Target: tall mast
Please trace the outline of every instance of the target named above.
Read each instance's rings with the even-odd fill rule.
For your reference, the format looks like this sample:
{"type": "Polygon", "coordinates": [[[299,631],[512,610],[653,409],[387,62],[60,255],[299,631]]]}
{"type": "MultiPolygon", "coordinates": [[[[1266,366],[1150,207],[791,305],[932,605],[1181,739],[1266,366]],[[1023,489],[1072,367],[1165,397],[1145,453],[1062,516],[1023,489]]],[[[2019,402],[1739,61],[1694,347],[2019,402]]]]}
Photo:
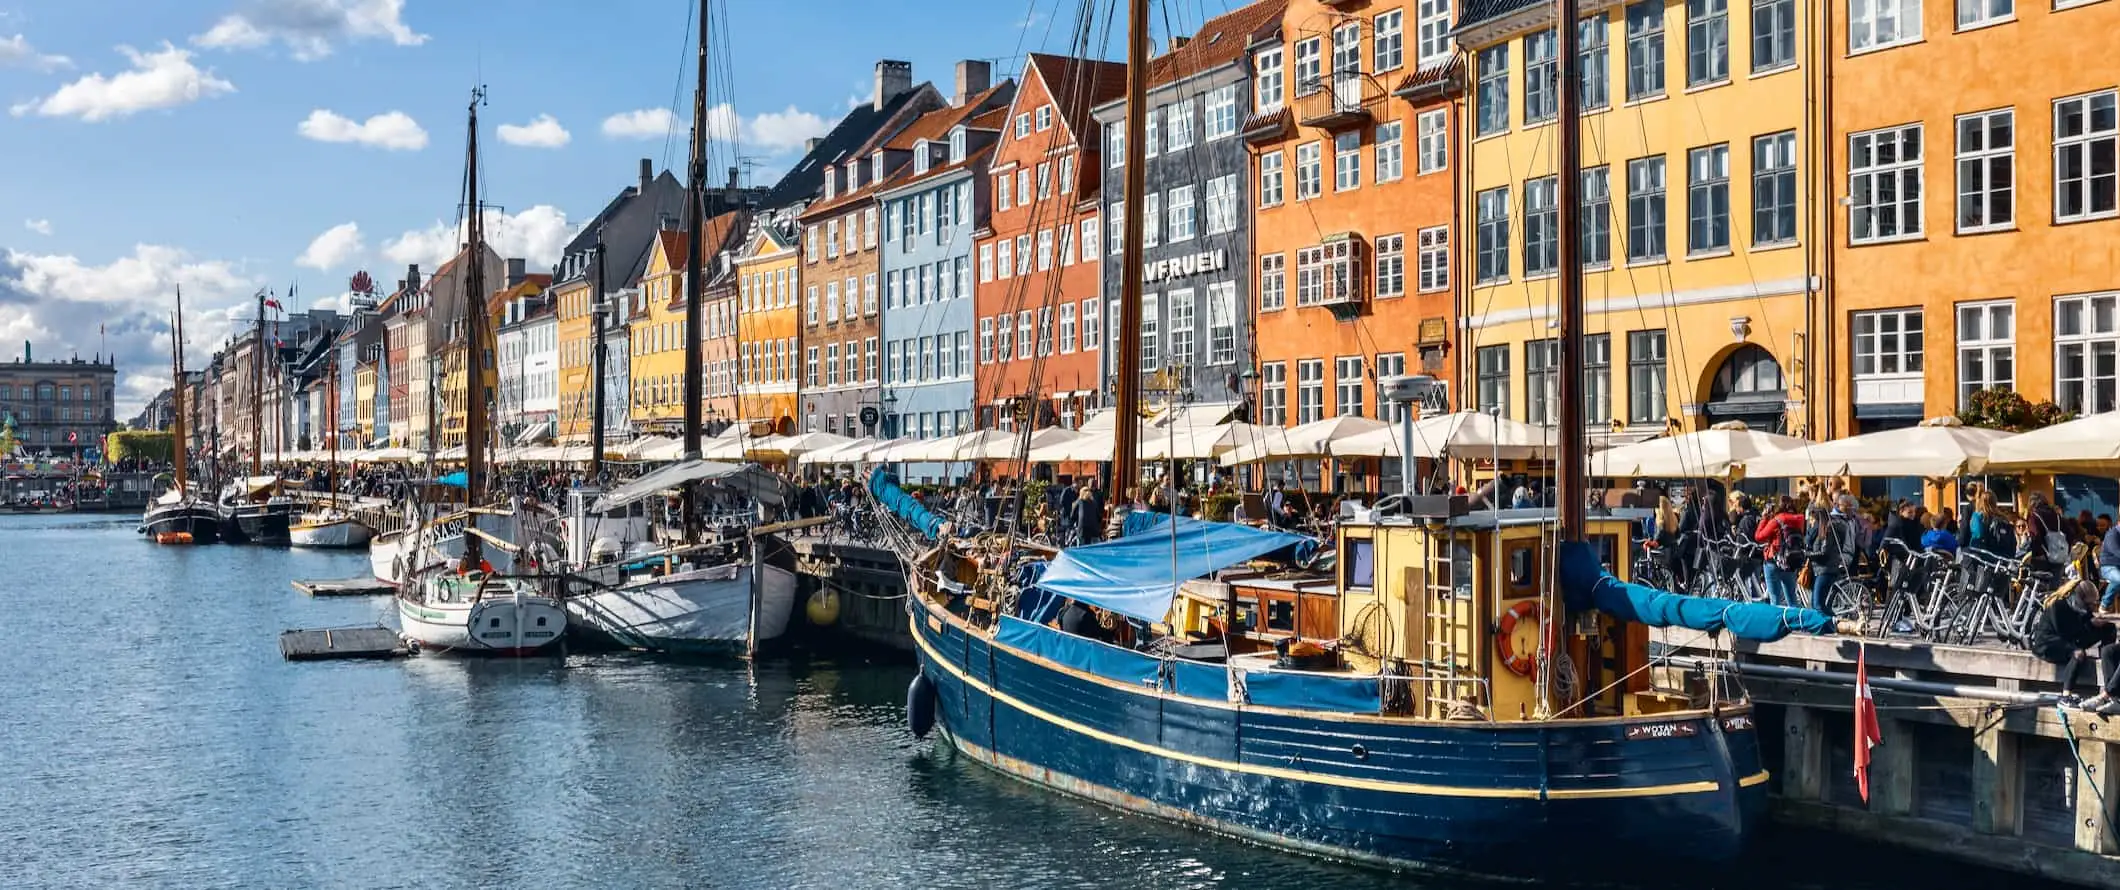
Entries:
{"type": "MultiPolygon", "coordinates": [[[[684,327],[685,349],[683,399],[683,457],[688,460],[697,459],[701,452],[702,403],[704,396],[702,372],[702,272],[703,228],[705,223],[703,182],[706,174],[705,129],[710,0],[700,0],[695,94],[687,180],[686,210],[681,218],[686,229],[687,252],[684,267],[684,327]]],[[[699,530],[693,485],[684,485],[682,511],[685,538],[688,543],[698,540],[699,530]]]]}
{"type": "Polygon", "coordinates": [[[329,372],[328,380],[326,422],[330,423],[329,438],[329,460],[327,464],[327,490],[335,507],[337,493],[336,478],[337,441],[341,431],[339,425],[339,350],[335,337],[330,352],[326,358],[329,372]]]}
{"type": "Polygon", "coordinates": [[[596,243],[593,249],[591,274],[593,278],[592,330],[593,342],[592,350],[591,433],[590,479],[600,481],[604,472],[605,424],[606,403],[605,380],[607,356],[606,337],[606,321],[609,309],[604,288],[606,246],[603,240],[603,230],[599,224],[596,243]]]}
{"type": "Polygon", "coordinates": [[[268,293],[262,289],[257,295],[257,302],[252,369],[251,442],[251,476],[260,475],[263,445],[262,434],[262,417],[264,370],[263,354],[264,346],[264,308],[268,293]]]}
{"type": "MultiPolygon", "coordinates": [[[[484,88],[474,88],[468,111],[468,138],[465,188],[468,218],[463,316],[466,343],[465,438],[466,509],[476,509],[482,501],[485,424],[484,350],[483,345],[484,298],[482,209],[478,181],[478,135],[477,108],[484,99],[484,88]]],[[[477,536],[466,533],[463,538],[463,568],[467,570],[480,565],[480,542],[477,536]]]]}
{"type": "Polygon", "coordinates": [[[172,429],[172,440],[176,488],[181,498],[186,494],[187,472],[186,431],[184,420],[184,389],[181,284],[176,288],[176,309],[172,316],[172,408],[173,412],[172,429]]]}
{"type": "Polygon", "coordinates": [[[1139,426],[1138,410],[1141,370],[1142,281],[1144,229],[1145,158],[1145,110],[1149,60],[1148,39],[1149,24],[1147,0],[1128,0],[1129,10],[1125,119],[1123,208],[1123,249],[1119,267],[1121,278],[1119,325],[1121,339],[1115,366],[1115,414],[1112,492],[1115,497],[1138,482],[1139,426]]]}
{"type": "Polygon", "coordinates": [[[1587,493],[1585,484],[1586,436],[1584,420],[1584,308],[1580,262],[1580,83],[1578,49],[1578,0],[1556,0],[1558,16],[1557,74],[1559,83],[1559,112],[1557,124],[1558,284],[1559,339],[1558,360],[1558,465],[1556,469],[1557,529],[1560,541],[1584,541],[1587,493]]]}

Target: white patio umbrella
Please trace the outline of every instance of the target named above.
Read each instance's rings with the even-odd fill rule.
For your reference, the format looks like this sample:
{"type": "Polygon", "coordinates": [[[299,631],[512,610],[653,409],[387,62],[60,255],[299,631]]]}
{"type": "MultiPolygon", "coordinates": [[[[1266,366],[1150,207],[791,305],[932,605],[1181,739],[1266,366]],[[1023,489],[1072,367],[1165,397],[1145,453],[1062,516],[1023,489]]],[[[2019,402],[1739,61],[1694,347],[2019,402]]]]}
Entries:
{"type": "Polygon", "coordinates": [[[1099,462],[1112,460],[1115,446],[1114,437],[1108,430],[1103,432],[1084,432],[1077,429],[1071,437],[1042,443],[1035,441],[1027,459],[1032,463],[1099,462]]]}
{"type": "MultiPolygon", "coordinates": [[[[1482,412],[1461,411],[1422,418],[1414,422],[1412,432],[1413,456],[1430,459],[1451,456],[1463,458],[1497,457],[1506,460],[1548,457],[1555,448],[1551,432],[1545,428],[1506,418],[1499,419],[1482,412]]],[[[1400,458],[1402,432],[1396,424],[1331,443],[1330,457],[1400,458]]]]}
{"type": "Polygon", "coordinates": [[[849,440],[834,446],[805,451],[796,458],[797,462],[804,465],[851,463],[859,461],[864,453],[880,443],[874,438],[864,437],[849,440]]]}
{"type": "Polygon", "coordinates": [[[1333,443],[1390,428],[1384,421],[1352,415],[1344,415],[1317,421],[1286,430],[1268,429],[1220,456],[1220,461],[1224,466],[1275,460],[1322,458],[1331,457],[1333,443]]]}
{"type": "Polygon", "coordinates": [[[1160,419],[1143,428],[1140,457],[1145,460],[1190,459],[1211,459],[1247,443],[1261,441],[1277,429],[1236,421],[1200,427],[1184,427],[1180,418],[1172,427],[1162,425],[1164,421],[1160,419]]]}
{"type": "Polygon", "coordinates": [[[657,435],[649,435],[639,437],[613,450],[624,460],[648,460],[647,452],[669,446],[674,446],[681,451],[681,442],[674,438],[657,435]]]}
{"type": "Polygon", "coordinates": [[[2107,412],[2012,436],[1995,443],[1989,453],[1986,471],[1992,473],[2049,473],[2120,474],[2120,413],[2107,412]]]}
{"type": "Polygon", "coordinates": [[[2003,431],[1966,427],[1953,417],[1938,417],[1917,426],[1873,433],[1762,455],[1743,464],[1747,478],[1783,478],[1845,475],[1863,477],[1917,476],[1927,478],[1942,478],[1984,472],[1992,445],[2014,435],[2003,431]]]}
{"type": "Polygon", "coordinates": [[[1736,474],[1752,475],[1747,468],[1750,462],[1762,456],[1810,446],[1809,442],[1793,437],[1750,430],[1740,422],[1732,421],[1704,430],[1648,440],[1603,450],[1591,456],[1589,472],[1592,476],[1612,478],[1729,478],[1736,474]]]}

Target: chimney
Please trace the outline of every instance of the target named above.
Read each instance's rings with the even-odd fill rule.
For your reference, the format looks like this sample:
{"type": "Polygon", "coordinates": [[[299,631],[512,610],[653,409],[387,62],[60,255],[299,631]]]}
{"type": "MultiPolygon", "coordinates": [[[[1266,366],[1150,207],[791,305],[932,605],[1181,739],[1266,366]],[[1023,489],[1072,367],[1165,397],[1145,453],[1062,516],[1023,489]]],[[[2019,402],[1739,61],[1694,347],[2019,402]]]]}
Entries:
{"type": "Polygon", "coordinates": [[[421,287],[422,281],[420,270],[418,264],[408,264],[408,270],[405,282],[405,287],[416,291],[421,287]]]}
{"type": "Polygon", "coordinates": [[[991,84],[991,64],[983,60],[966,59],[958,62],[956,66],[956,86],[953,105],[961,107],[968,103],[971,97],[988,89],[991,84]]]}
{"type": "Polygon", "coordinates": [[[804,152],[806,155],[814,152],[822,141],[821,137],[810,137],[805,140],[804,145],[804,152]]]}
{"type": "Polygon", "coordinates": [[[655,179],[652,159],[644,158],[639,161],[639,189],[638,194],[645,195],[651,182],[655,179]]]}
{"type": "Polygon", "coordinates": [[[521,283],[526,278],[526,260],[522,258],[509,258],[506,262],[506,277],[507,287],[513,287],[521,283]]]}
{"type": "Polygon", "coordinates": [[[912,88],[912,67],[910,62],[885,59],[877,62],[875,68],[875,90],[873,100],[873,108],[878,111],[882,111],[892,98],[912,88]]]}

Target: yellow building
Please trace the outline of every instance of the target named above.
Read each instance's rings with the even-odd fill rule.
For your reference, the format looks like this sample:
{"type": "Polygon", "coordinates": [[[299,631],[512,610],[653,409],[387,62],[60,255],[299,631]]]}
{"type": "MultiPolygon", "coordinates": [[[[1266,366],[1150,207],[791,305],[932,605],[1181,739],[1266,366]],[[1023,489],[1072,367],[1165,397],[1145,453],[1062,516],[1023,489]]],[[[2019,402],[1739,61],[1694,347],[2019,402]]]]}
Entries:
{"type": "MultiPolygon", "coordinates": [[[[1800,433],[1816,428],[1811,328],[1823,253],[1818,205],[1805,185],[1816,181],[1816,103],[1806,102],[1815,54],[1793,0],[1744,6],[1693,4],[1646,0],[1589,14],[1579,29],[1584,74],[1582,143],[1587,387],[1586,422],[1629,439],[1738,419],[1752,427],[1800,433]]],[[[1467,88],[1458,106],[1462,236],[1459,240],[1460,406],[1480,409],[1499,404],[1516,419],[1549,423],[1557,412],[1556,269],[1556,36],[1550,4],[1508,0],[1461,22],[1457,34],[1467,88]]],[[[1296,170],[1334,185],[1329,149],[1324,172],[1296,170]]]]}
{"type": "Polygon", "coordinates": [[[769,424],[778,432],[792,432],[795,428],[799,355],[799,260],[796,238],[769,220],[754,221],[734,261],[738,278],[738,350],[739,380],[736,401],[739,421],[769,424]]]}
{"type": "MultiPolygon", "coordinates": [[[[461,325],[450,325],[451,336],[440,352],[443,372],[442,419],[439,447],[446,449],[465,445],[466,363],[461,325]]],[[[504,317],[507,304],[511,301],[536,294],[544,288],[550,279],[546,276],[528,276],[516,284],[496,291],[488,297],[485,306],[486,321],[483,330],[484,351],[483,373],[488,401],[494,400],[498,385],[497,363],[494,353],[496,332],[504,317]]],[[[490,414],[487,419],[489,444],[500,441],[493,437],[496,419],[490,414]]]]}
{"type": "Polygon", "coordinates": [[[354,375],[355,418],[359,436],[359,447],[368,447],[375,439],[375,409],[377,389],[376,364],[371,361],[363,361],[356,364],[354,375]]]}
{"type": "MultiPolygon", "coordinates": [[[[633,310],[630,339],[631,415],[636,430],[675,436],[682,435],[685,351],[684,331],[685,325],[684,267],[687,255],[686,231],[665,230],[652,242],[633,310]]],[[[736,212],[710,218],[702,237],[702,252],[710,258],[719,254],[741,222],[736,212]]],[[[703,414],[707,397],[702,388],[703,414]]],[[[702,327],[702,339],[709,333],[702,327]]]]}

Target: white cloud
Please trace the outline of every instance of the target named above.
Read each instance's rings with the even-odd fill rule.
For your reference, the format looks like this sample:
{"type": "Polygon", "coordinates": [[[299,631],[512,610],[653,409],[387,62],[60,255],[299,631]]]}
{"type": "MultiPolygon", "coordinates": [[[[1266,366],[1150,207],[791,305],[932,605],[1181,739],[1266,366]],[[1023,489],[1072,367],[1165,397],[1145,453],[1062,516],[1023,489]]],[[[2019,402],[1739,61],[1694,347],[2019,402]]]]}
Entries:
{"type": "Polygon", "coordinates": [[[248,319],[249,297],[261,283],[234,263],[196,258],[175,246],[135,245],[131,254],[98,266],[71,255],[47,255],[0,249],[0,342],[32,341],[41,355],[88,355],[102,351],[115,356],[120,377],[118,414],[128,416],[169,383],[169,320],[176,288],[182,287],[186,308],[187,366],[197,368],[234,330],[230,312],[248,319]]]}
{"type": "Polygon", "coordinates": [[[663,108],[653,108],[624,112],[607,117],[602,123],[601,128],[604,135],[611,138],[644,139],[661,138],[680,125],[670,110],[663,108]]]}
{"type": "Polygon", "coordinates": [[[34,112],[43,116],[69,116],[92,122],[122,117],[148,110],[171,108],[236,91],[231,83],[193,65],[189,51],[179,50],[165,42],[161,51],[144,54],[128,46],[117,47],[132,63],[133,69],[110,77],[95,72],[64,86],[46,98],[13,105],[10,112],[17,117],[34,112]]]}
{"type": "Polygon", "coordinates": [[[497,135],[504,143],[522,147],[553,148],[563,147],[571,141],[571,135],[551,114],[541,114],[526,125],[502,124],[497,127],[497,135]]]}
{"type": "Polygon", "coordinates": [[[51,235],[53,231],[52,223],[47,219],[28,219],[24,224],[26,229],[35,233],[42,235],[51,235]]]}
{"type": "Polygon", "coordinates": [[[428,145],[428,134],[410,116],[395,110],[372,116],[365,121],[358,122],[325,109],[315,109],[297,128],[300,135],[316,141],[335,143],[353,143],[390,150],[417,150],[428,145]]]}
{"type": "Polygon", "coordinates": [[[744,142],[774,151],[791,151],[803,147],[808,139],[822,136],[829,131],[829,124],[817,115],[801,111],[791,104],[784,111],[763,113],[752,118],[744,125],[744,142]]]}
{"type": "Polygon", "coordinates": [[[295,261],[296,265],[321,270],[329,270],[343,265],[361,252],[365,247],[358,225],[353,222],[346,222],[332,227],[316,237],[295,261]]]}
{"type": "Polygon", "coordinates": [[[207,32],[191,37],[192,44],[209,49],[257,49],[276,41],[285,44],[295,59],[309,62],[331,55],[335,42],[382,38],[402,47],[425,44],[429,36],[415,32],[402,21],[403,0],[249,0],[240,11],[221,18],[207,32]]]}
{"type": "MultiPolygon", "coordinates": [[[[493,209],[485,212],[485,237],[492,249],[504,258],[525,258],[532,269],[545,268],[557,263],[566,243],[575,233],[564,212],[551,205],[537,205],[511,215],[493,209]]],[[[395,264],[419,263],[425,269],[431,271],[460,251],[465,239],[461,224],[438,222],[427,228],[408,231],[384,243],[381,255],[395,264]]]]}
{"type": "Polygon", "coordinates": [[[72,66],[72,61],[66,56],[39,53],[28,41],[24,34],[18,33],[10,38],[0,38],[0,68],[19,67],[45,71],[49,71],[72,66]]]}

